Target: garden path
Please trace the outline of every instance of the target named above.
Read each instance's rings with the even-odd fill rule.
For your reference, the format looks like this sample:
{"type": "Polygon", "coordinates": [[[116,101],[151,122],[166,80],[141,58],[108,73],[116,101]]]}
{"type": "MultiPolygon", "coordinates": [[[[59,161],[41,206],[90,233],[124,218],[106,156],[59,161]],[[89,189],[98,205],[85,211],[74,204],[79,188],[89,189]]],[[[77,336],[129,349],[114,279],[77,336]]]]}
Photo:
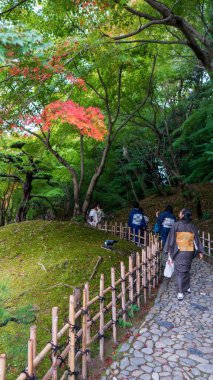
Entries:
{"type": "Polygon", "coordinates": [[[212,290],[213,278],[213,273],[212,266],[207,262],[198,260],[194,260],[191,271],[191,294],[186,294],[182,302],[177,300],[175,278],[169,279],[165,278],[160,286],[155,303],[143,323],[139,329],[132,329],[132,335],[127,342],[123,343],[119,350],[120,359],[113,362],[111,366],[106,370],[106,374],[102,376],[101,380],[127,380],[189,380],[191,379],[202,380],[206,379],[213,380],[213,294],[212,290]]]}

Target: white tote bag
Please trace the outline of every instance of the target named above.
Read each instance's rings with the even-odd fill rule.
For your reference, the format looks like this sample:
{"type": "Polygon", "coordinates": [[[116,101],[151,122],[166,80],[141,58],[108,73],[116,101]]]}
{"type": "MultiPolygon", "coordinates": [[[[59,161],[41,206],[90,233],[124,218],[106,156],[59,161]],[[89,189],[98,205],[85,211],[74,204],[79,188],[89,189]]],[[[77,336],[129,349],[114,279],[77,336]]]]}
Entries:
{"type": "Polygon", "coordinates": [[[174,264],[171,259],[171,257],[168,257],[164,271],[164,276],[168,278],[172,278],[171,277],[174,271],[174,264]]]}

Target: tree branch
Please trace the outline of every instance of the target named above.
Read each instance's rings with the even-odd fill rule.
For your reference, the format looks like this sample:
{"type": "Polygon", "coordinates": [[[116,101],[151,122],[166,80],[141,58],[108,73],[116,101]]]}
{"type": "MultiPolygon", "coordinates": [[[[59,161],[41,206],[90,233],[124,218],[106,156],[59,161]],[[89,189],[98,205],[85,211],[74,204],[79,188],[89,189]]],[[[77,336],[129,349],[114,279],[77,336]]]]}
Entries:
{"type": "Polygon", "coordinates": [[[10,178],[15,180],[15,182],[18,182],[24,184],[24,181],[19,177],[15,175],[12,175],[0,173],[0,177],[6,178],[10,178]]]}
{"type": "Polygon", "coordinates": [[[153,20],[146,24],[142,26],[137,30],[133,32],[116,37],[112,37],[115,41],[123,39],[128,38],[137,34],[139,34],[139,33],[153,25],[164,24],[165,24],[170,20],[172,16],[170,14],[169,17],[159,20],[153,20]]]}
{"type": "Polygon", "coordinates": [[[5,14],[12,11],[13,10],[17,7],[26,2],[27,1],[29,0],[21,0],[21,1],[8,9],[0,13],[0,17],[5,14]]]}
{"type": "Polygon", "coordinates": [[[117,109],[115,117],[113,121],[113,123],[114,125],[117,120],[120,112],[120,108],[121,94],[122,77],[122,74],[123,66],[122,64],[119,70],[118,81],[118,96],[117,109]]]}
{"type": "Polygon", "coordinates": [[[126,125],[145,104],[147,101],[150,95],[152,81],[154,73],[154,71],[157,59],[157,56],[155,56],[154,59],[152,69],[149,80],[148,86],[148,90],[146,95],[142,102],[138,105],[135,109],[120,126],[115,132],[111,139],[112,142],[113,140],[114,142],[115,138],[122,128],[123,129],[126,125]]]}

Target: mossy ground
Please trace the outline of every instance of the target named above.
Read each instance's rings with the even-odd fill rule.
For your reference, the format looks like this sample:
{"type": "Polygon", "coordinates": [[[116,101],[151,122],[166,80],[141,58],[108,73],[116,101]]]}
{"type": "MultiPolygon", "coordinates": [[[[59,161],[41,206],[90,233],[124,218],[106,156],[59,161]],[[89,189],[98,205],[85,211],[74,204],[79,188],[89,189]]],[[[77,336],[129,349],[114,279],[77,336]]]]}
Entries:
{"type": "MultiPolygon", "coordinates": [[[[51,338],[51,310],[54,305],[59,307],[59,323],[60,329],[68,315],[69,296],[75,286],[82,286],[88,281],[99,255],[103,258],[98,268],[97,273],[90,283],[91,296],[98,294],[100,273],[104,273],[106,286],[110,284],[110,268],[114,266],[119,269],[119,261],[126,261],[129,254],[135,251],[135,246],[131,243],[120,240],[111,252],[100,248],[105,238],[113,238],[113,236],[74,222],[57,222],[31,221],[18,224],[13,224],[0,229],[0,247],[1,283],[5,288],[2,294],[0,308],[4,308],[9,316],[17,316],[21,314],[21,318],[24,323],[9,322],[6,326],[0,327],[0,353],[7,353],[9,374],[7,379],[12,380],[26,365],[27,351],[27,342],[29,335],[30,322],[35,315],[38,328],[38,352],[42,349],[51,338]]],[[[0,324],[6,316],[0,314],[0,324]]],[[[50,367],[50,362],[45,361],[45,368],[50,367]]]]}

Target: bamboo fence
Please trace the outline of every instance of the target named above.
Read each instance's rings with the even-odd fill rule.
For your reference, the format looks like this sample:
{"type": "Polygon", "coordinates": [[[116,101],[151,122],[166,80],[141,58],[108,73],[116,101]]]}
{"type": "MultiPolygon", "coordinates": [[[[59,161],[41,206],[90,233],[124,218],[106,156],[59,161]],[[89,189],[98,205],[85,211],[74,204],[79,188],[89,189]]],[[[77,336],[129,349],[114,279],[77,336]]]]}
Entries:
{"type": "MultiPolygon", "coordinates": [[[[40,367],[43,360],[50,355],[51,362],[50,367],[45,374],[39,376],[39,380],[63,380],[67,379],[72,380],[79,378],[86,380],[88,375],[88,369],[91,358],[91,347],[94,341],[99,341],[99,350],[100,360],[104,361],[104,351],[106,338],[105,335],[106,330],[111,330],[114,343],[117,343],[118,318],[125,323],[131,310],[132,305],[136,305],[140,308],[152,294],[153,289],[158,286],[162,273],[162,268],[161,245],[158,238],[145,231],[143,237],[142,234],[137,235],[128,227],[121,224],[108,224],[106,223],[98,228],[124,239],[131,240],[141,247],[140,252],[129,256],[128,269],[121,261],[119,271],[113,267],[111,269],[111,277],[110,286],[105,288],[105,284],[104,273],[100,277],[100,288],[99,293],[92,299],[90,299],[89,290],[89,283],[85,284],[82,294],[82,302],[81,304],[80,289],[76,288],[73,295],[70,295],[69,304],[69,319],[59,331],[58,322],[58,307],[52,307],[52,335],[49,341],[41,351],[37,354],[37,339],[36,335],[37,327],[33,325],[30,329],[30,334],[28,342],[28,348],[27,365],[24,371],[23,370],[15,380],[38,380],[37,372],[41,373],[40,367]],[[59,343],[62,337],[67,338],[66,343],[60,346],[59,343]],[[96,313],[92,315],[95,309],[96,313]]],[[[6,380],[6,354],[0,355],[0,380],[6,380]]],[[[202,233],[201,239],[207,250],[207,254],[211,256],[212,250],[210,235],[202,233]]]]}

